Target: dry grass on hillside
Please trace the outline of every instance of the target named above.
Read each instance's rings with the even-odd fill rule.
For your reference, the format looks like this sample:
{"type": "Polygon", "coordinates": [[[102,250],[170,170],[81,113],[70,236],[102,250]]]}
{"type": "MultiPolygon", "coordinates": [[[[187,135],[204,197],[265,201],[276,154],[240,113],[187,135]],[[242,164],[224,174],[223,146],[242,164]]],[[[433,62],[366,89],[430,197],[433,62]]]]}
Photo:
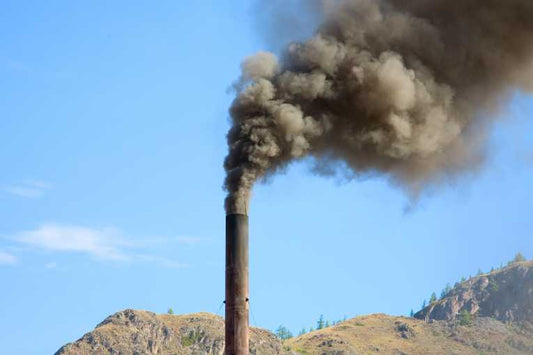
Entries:
{"type": "Polygon", "coordinates": [[[354,318],[338,325],[317,331],[289,340],[285,344],[293,351],[300,354],[318,355],[331,354],[407,354],[411,355],[446,354],[476,355],[493,353],[504,354],[533,354],[533,333],[527,333],[520,335],[509,326],[497,321],[485,318],[476,320],[471,327],[454,325],[443,322],[426,323],[412,318],[387,316],[382,314],[354,318]]]}

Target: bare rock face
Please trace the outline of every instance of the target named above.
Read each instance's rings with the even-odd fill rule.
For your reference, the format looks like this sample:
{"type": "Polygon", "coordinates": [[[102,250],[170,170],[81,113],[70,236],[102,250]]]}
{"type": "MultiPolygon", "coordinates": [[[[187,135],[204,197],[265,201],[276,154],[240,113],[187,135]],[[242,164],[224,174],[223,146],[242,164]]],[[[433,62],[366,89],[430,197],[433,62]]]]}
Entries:
{"type": "MultiPolygon", "coordinates": [[[[172,315],[158,315],[154,313],[145,311],[124,310],[109,317],[99,324],[94,331],[86,334],[76,342],[63,346],[55,355],[90,355],[97,354],[102,355],[115,354],[126,355],[159,354],[186,355],[201,354],[224,355],[224,321],[221,317],[205,313],[178,316],[172,315]]],[[[252,328],[250,336],[250,354],[261,355],[285,355],[281,342],[274,334],[262,329],[252,328]]]]}
{"type": "Polygon", "coordinates": [[[456,319],[460,313],[465,311],[475,316],[494,318],[504,322],[533,322],[533,260],[514,264],[491,273],[475,277],[456,286],[442,299],[434,302],[414,315],[416,318],[424,320],[441,320],[452,321],[456,319]]]}

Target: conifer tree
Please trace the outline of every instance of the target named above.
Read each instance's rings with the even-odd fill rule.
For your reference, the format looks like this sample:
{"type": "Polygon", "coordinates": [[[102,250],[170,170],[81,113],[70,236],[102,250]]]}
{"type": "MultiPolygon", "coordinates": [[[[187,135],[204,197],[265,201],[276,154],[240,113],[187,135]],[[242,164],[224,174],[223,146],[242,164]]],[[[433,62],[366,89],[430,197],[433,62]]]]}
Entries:
{"type": "Polygon", "coordinates": [[[432,303],[436,301],[437,299],[435,292],[433,292],[430,297],[429,303],[431,304],[432,303]]]}
{"type": "Polygon", "coordinates": [[[447,283],[445,288],[443,289],[441,293],[441,297],[440,297],[441,299],[445,297],[447,296],[445,295],[449,295],[448,294],[452,289],[452,288],[449,283],[447,283]]]}
{"type": "Polygon", "coordinates": [[[323,329],[325,324],[324,322],[323,315],[320,315],[320,317],[318,321],[317,322],[317,330],[323,329]]]}
{"type": "Polygon", "coordinates": [[[276,331],[276,335],[282,340],[286,340],[292,338],[293,336],[291,332],[284,326],[280,325],[276,331]]]}

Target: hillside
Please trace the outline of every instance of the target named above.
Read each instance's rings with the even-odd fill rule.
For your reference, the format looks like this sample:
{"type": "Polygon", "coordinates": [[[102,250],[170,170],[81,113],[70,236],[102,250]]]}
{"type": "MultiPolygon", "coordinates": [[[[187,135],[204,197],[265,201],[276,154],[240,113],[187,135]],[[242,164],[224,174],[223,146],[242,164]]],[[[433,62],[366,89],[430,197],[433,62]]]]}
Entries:
{"type": "Polygon", "coordinates": [[[436,321],[429,323],[412,318],[404,317],[393,317],[382,314],[358,317],[344,322],[338,325],[310,333],[289,340],[284,344],[297,354],[322,355],[388,354],[403,354],[416,355],[439,354],[463,354],[467,355],[494,354],[533,354],[533,328],[515,325],[507,325],[499,321],[489,318],[478,318],[469,326],[462,326],[452,322],[436,321]]]}
{"type": "MultiPolygon", "coordinates": [[[[76,342],[63,346],[55,355],[100,355],[117,354],[124,355],[157,354],[190,355],[197,354],[213,354],[222,355],[224,350],[224,322],[222,317],[206,313],[183,315],[156,314],[151,312],[131,310],[124,310],[109,317],[99,324],[94,331],[86,334],[76,342]]],[[[250,353],[260,355],[282,355],[289,354],[282,350],[282,343],[274,334],[262,329],[252,328],[250,339],[250,353]]]]}
{"type": "Polygon", "coordinates": [[[491,317],[505,322],[522,321],[533,321],[533,261],[527,261],[514,264],[487,274],[480,275],[457,285],[443,298],[431,304],[415,314],[415,318],[426,320],[444,320],[451,321],[456,319],[459,314],[463,312],[482,317],[491,317]]]}
{"type": "MultiPolygon", "coordinates": [[[[388,354],[476,354],[495,354],[518,355],[533,354],[533,261],[515,264],[488,274],[481,275],[459,284],[440,300],[436,301],[417,313],[414,318],[389,316],[382,314],[364,316],[351,319],[336,325],[281,342],[273,333],[257,328],[251,328],[250,355],[293,355],[298,354],[321,355],[388,354]],[[465,312],[469,314],[467,323],[458,316],[465,312]]],[[[206,313],[183,315],[160,315],[144,311],[125,310],[108,317],[93,330],[77,341],[61,348],[55,355],[118,354],[122,355],[159,354],[187,355],[206,354],[224,355],[224,318],[206,313]]]]}

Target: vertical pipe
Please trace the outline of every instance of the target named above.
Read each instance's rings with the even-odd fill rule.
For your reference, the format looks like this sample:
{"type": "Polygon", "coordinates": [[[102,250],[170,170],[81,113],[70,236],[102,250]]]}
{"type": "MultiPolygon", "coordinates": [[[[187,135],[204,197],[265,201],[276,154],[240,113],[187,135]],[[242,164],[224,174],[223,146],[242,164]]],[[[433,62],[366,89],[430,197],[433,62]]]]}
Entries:
{"type": "Polygon", "coordinates": [[[225,298],[226,302],[225,311],[225,355],[249,355],[249,333],[248,274],[248,216],[241,214],[229,214],[226,218],[226,291],[225,298]]]}

